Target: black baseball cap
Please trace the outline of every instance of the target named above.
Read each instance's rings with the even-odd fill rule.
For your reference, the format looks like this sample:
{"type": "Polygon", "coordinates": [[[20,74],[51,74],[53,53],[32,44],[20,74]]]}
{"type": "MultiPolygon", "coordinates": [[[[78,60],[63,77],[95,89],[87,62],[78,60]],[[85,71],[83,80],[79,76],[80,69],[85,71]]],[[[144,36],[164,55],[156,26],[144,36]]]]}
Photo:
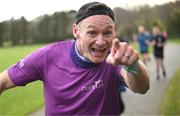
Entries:
{"type": "Polygon", "coordinates": [[[75,23],[77,24],[86,18],[90,16],[97,15],[105,15],[109,16],[114,22],[114,14],[111,8],[106,5],[106,4],[98,2],[92,2],[88,3],[84,5],[79,9],[75,18],[75,23]]]}

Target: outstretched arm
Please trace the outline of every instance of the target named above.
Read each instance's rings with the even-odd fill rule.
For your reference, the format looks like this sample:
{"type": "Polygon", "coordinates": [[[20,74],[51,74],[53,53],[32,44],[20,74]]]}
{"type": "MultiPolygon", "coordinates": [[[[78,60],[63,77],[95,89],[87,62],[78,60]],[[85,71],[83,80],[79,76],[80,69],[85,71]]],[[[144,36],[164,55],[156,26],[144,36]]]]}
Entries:
{"type": "Polygon", "coordinates": [[[139,57],[138,53],[130,46],[127,43],[121,42],[120,43],[118,39],[114,39],[112,43],[111,53],[108,56],[106,60],[106,62],[111,64],[114,65],[122,65],[123,67],[120,73],[121,73],[122,76],[124,80],[126,85],[134,92],[143,94],[146,93],[149,88],[149,78],[148,73],[146,67],[142,62],[138,61],[139,57]]]}
{"type": "Polygon", "coordinates": [[[7,70],[3,71],[5,72],[0,73],[0,94],[5,90],[10,88],[15,87],[15,86],[12,81],[11,81],[9,76],[7,72],[7,70]]]}
{"type": "Polygon", "coordinates": [[[142,62],[139,61],[136,65],[137,65],[137,72],[135,73],[128,72],[128,71],[123,68],[122,67],[121,74],[126,84],[132,91],[136,93],[140,93],[142,94],[146,93],[149,88],[149,78],[147,72],[147,70],[145,66],[142,62]]]}

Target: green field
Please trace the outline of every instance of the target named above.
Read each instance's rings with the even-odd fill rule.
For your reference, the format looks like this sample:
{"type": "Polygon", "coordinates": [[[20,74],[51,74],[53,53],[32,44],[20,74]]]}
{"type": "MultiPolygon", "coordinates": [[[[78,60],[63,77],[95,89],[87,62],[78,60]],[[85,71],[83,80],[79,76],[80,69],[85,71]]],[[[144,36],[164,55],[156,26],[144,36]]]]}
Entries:
{"type": "Polygon", "coordinates": [[[162,103],[161,109],[160,111],[161,115],[168,116],[176,116],[180,115],[180,67],[176,72],[172,78],[172,79],[169,84],[166,90],[162,103]]]}
{"type": "MultiPolygon", "coordinates": [[[[29,114],[29,113],[34,111],[43,106],[44,101],[43,100],[42,82],[38,81],[30,84],[26,85],[26,87],[20,87],[14,88],[4,92],[0,97],[0,115],[19,115],[17,116],[24,115],[29,114]]],[[[1,72],[8,67],[24,57],[25,56],[30,53],[34,50],[42,46],[43,45],[30,45],[28,46],[22,46],[6,48],[0,48],[0,72],[1,72]]]]}
{"type": "Polygon", "coordinates": [[[167,40],[168,43],[179,44],[180,44],[180,38],[171,38],[167,40]]]}

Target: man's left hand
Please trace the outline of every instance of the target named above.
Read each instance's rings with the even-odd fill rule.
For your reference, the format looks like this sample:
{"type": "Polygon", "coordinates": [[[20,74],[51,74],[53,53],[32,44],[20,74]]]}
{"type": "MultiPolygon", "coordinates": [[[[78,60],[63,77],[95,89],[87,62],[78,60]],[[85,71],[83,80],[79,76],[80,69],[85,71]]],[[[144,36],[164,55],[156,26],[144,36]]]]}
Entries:
{"type": "Polygon", "coordinates": [[[108,63],[114,65],[122,65],[131,66],[137,62],[139,58],[138,52],[135,50],[129,45],[125,42],[121,42],[117,39],[114,39],[112,43],[111,51],[109,55],[107,56],[106,61],[108,63]]]}

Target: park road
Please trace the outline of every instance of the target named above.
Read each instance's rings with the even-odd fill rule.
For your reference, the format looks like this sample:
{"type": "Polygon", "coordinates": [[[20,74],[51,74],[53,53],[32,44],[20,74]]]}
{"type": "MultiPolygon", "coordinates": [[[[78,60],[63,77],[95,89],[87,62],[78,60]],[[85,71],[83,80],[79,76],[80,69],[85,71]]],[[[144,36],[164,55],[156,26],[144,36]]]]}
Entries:
{"type": "Polygon", "coordinates": [[[124,93],[122,95],[125,105],[125,113],[124,111],[123,115],[159,115],[160,108],[163,96],[166,88],[171,78],[178,67],[180,67],[180,55],[179,51],[180,49],[180,45],[174,44],[167,44],[165,47],[165,57],[164,62],[166,69],[167,75],[165,79],[161,74],[160,80],[156,80],[156,72],[155,61],[153,56],[151,56],[151,61],[147,64],[150,77],[150,87],[149,91],[145,94],[143,95],[134,93],[129,90],[128,90],[124,93]]]}

